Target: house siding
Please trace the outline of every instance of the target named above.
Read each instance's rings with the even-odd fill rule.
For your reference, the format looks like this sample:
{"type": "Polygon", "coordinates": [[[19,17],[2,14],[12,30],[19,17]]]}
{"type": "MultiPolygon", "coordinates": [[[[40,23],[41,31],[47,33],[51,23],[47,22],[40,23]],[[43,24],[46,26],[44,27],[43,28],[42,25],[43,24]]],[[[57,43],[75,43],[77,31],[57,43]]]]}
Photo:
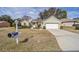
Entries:
{"type": "Polygon", "coordinates": [[[22,22],[21,20],[21,25],[24,26],[29,26],[29,22],[25,20],[23,20],[22,22]]]}

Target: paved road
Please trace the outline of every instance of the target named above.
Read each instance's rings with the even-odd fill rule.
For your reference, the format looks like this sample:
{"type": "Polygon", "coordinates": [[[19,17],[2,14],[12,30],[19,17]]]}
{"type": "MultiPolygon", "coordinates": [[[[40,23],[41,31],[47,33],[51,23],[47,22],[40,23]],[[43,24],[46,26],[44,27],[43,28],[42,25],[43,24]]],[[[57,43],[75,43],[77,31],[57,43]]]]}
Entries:
{"type": "Polygon", "coordinates": [[[59,30],[53,29],[49,30],[48,31],[50,32],[55,35],[55,36],[60,47],[63,51],[79,51],[79,34],[73,33],[68,31],[62,30],[61,30],[57,29],[59,30]]]}

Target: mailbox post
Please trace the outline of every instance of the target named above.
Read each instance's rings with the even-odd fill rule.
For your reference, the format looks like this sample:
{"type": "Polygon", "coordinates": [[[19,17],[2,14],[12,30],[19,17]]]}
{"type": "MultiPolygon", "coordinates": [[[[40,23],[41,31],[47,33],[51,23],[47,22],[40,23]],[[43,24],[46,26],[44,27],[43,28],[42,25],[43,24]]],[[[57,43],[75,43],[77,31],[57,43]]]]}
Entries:
{"type": "MultiPolygon", "coordinates": [[[[18,32],[18,21],[17,20],[15,21],[16,25],[16,32],[18,32]]],[[[17,45],[19,43],[18,36],[18,34],[15,38],[16,42],[17,45]]]]}
{"type": "Polygon", "coordinates": [[[10,38],[14,38],[16,41],[17,46],[19,42],[19,35],[20,33],[18,31],[18,21],[17,20],[15,21],[16,27],[16,31],[14,32],[8,33],[8,37],[10,38]]]}

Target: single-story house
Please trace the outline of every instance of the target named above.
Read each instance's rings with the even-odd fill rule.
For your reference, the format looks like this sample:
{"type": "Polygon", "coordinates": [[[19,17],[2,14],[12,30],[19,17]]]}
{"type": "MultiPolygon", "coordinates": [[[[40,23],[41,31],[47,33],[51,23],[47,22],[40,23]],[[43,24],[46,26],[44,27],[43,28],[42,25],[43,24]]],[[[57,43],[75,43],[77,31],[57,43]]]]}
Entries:
{"type": "Polygon", "coordinates": [[[20,25],[24,27],[29,27],[32,20],[33,19],[23,19],[19,21],[20,25]]]}
{"type": "Polygon", "coordinates": [[[73,24],[77,24],[78,23],[74,20],[65,18],[63,19],[61,19],[61,24],[63,24],[63,26],[73,26],[73,24]]]}
{"type": "Polygon", "coordinates": [[[28,16],[23,16],[22,19],[19,20],[19,25],[22,27],[30,27],[30,24],[32,20],[32,18],[28,16]]]}
{"type": "Polygon", "coordinates": [[[59,19],[55,18],[57,17],[51,16],[49,18],[44,20],[43,22],[43,26],[42,24],[43,28],[50,29],[59,29],[60,27],[60,23],[59,19]]]}
{"type": "Polygon", "coordinates": [[[10,27],[10,23],[6,21],[0,21],[0,28],[3,27],[10,27]]]}

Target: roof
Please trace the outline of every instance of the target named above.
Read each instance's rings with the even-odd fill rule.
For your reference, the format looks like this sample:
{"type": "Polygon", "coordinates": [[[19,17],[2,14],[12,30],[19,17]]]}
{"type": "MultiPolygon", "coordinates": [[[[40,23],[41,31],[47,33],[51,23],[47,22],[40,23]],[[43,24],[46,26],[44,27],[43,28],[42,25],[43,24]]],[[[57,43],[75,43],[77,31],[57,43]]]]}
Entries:
{"type": "Polygon", "coordinates": [[[64,18],[60,20],[63,22],[64,21],[72,21],[72,19],[64,18]]]}
{"type": "Polygon", "coordinates": [[[0,21],[0,27],[6,27],[10,26],[10,23],[6,21],[0,21]]]}
{"type": "Polygon", "coordinates": [[[0,23],[7,23],[5,22],[9,23],[6,21],[0,21],[0,23]]]}
{"type": "Polygon", "coordinates": [[[49,18],[44,20],[44,23],[60,23],[59,19],[58,19],[54,16],[50,16],[49,18]]]}
{"type": "Polygon", "coordinates": [[[67,20],[72,20],[68,18],[64,18],[60,20],[64,21],[67,20]]]}
{"type": "Polygon", "coordinates": [[[65,18],[60,20],[62,22],[72,22],[76,21],[71,19],[65,18]]]}
{"type": "Polygon", "coordinates": [[[37,20],[32,20],[32,22],[42,22],[44,20],[40,19],[35,19],[37,20]]]}

